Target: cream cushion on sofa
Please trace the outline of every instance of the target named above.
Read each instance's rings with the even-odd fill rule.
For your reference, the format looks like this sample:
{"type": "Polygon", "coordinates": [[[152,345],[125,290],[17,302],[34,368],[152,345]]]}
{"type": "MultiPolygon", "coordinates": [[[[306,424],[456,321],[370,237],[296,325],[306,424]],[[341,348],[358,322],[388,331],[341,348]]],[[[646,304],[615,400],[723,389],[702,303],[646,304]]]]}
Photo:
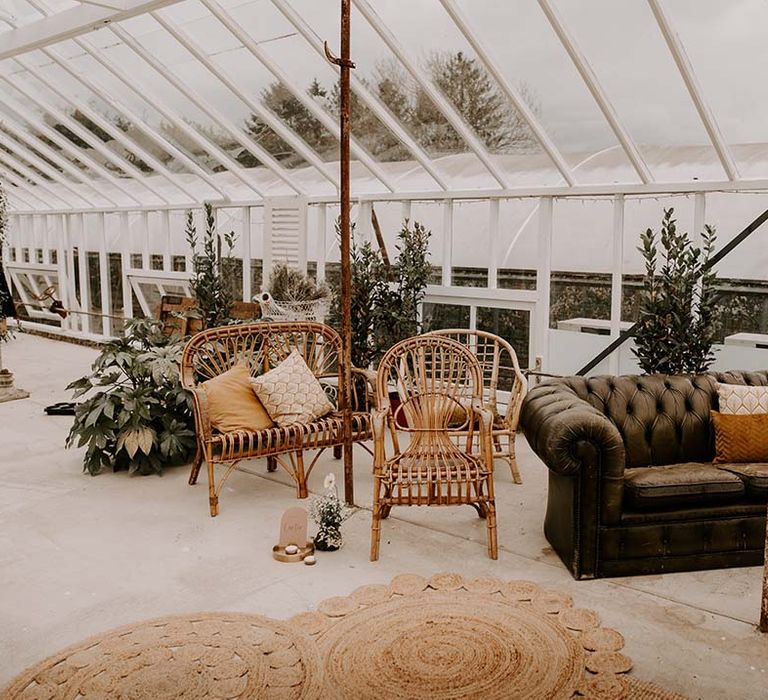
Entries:
{"type": "Polygon", "coordinates": [[[719,412],[726,415],[748,415],[762,413],[768,413],[768,386],[759,386],[737,385],[718,383],[719,412]]]}
{"type": "Polygon", "coordinates": [[[283,427],[299,423],[309,423],[328,414],[334,410],[324,391],[322,386],[298,351],[294,350],[285,360],[272,370],[251,380],[253,390],[263,404],[272,419],[278,426],[283,427]]]}

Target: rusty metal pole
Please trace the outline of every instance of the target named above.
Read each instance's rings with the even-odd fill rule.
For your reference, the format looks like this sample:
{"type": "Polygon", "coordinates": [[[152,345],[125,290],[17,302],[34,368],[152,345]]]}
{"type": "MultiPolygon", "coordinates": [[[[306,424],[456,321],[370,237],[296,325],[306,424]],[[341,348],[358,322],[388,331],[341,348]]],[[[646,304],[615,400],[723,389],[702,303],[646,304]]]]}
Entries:
{"type": "Polygon", "coordinates": [[[350,217],[350,72],[354,65],[350,58],[351,0],[341,0],[341,15],[340,58],[338,62],[340,69],[340,193],[341,301],[343,356],[342,355],[344,389],[342,393],[342,404],[344,448],[343,452],[345,499],[351,506],[354,502],[351,411],[352,401],[351,355],[351,265],[350,254],[351,240],[350,217]]]}
{"type": "Polygon", "coordinates": [[[765,560],[763,576],[763,585],[761,607],[761,613],[759,629],[764,633],[768,633],[768,532],[766,533],[765,554],[765,560]]]}

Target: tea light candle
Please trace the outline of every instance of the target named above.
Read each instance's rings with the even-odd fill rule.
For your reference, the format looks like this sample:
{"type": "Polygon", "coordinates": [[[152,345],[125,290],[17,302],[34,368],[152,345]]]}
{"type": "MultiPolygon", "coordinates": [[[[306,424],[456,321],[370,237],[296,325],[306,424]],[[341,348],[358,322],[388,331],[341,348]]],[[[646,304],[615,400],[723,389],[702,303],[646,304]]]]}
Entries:
{"type": "Polygon", "coordinates": [[[298,553],[299,551],[299,547],[295,545],[289,545],[285,547],[285,554],[290,555],[294,555],[298,553]]]}
{"type": "Polygon", "coordinates": [[[305,564],[311,566],[315,564],[316,560],[315,556],[311,555],[307,555],[303,560],[305,564]]]}

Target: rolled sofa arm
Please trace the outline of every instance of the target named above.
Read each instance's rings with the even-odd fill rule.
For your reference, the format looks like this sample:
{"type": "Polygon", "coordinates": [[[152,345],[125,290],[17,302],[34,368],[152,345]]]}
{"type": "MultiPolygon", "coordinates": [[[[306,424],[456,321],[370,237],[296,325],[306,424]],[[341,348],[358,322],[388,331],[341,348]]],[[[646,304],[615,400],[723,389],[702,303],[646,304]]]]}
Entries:
{"type": "Polygon", "coordinates": [[[521,423],[527,440],[534,451],[552,471],[565,476],[577,474],[583,466],[584,456],[596,453],[600,455],[603,477],[622,477],[625,466],[625,447],[618,429],[604,414],[578,395],[572,388],[560,380],[554,380],[535,387],[529,391],[524,401],[521,413],[521,423]],[[594,449],[585,450],[585,444],[594,449]]]}

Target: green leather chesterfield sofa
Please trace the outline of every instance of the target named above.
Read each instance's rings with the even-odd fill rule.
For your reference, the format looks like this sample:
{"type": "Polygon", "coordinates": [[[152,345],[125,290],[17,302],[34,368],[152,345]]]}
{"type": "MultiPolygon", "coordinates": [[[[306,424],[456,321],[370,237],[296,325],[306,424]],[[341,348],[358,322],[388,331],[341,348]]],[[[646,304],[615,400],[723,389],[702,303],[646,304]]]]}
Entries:
{"type": "Polygon", "coordinates": [[[529,444],[549,469],[548,499],[544,528],[546,537],[576,579],[759,565],[763,561],[768,493],[768,464],[713,465],[714,436],[709,413],[718,408],[717,383],[768,385],[768,372],[732,372],[693,376],[627,376],[573,377],[547,381],[529,391],[522,408],[521,423],[529,444]]]}

